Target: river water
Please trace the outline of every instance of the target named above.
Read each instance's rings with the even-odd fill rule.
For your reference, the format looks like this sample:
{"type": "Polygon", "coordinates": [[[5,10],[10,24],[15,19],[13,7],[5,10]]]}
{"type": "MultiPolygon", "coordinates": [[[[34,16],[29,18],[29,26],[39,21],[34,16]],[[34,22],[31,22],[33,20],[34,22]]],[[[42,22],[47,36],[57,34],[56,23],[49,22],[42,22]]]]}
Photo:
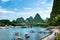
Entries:
{"type": "Polygon", "coordinates": [[[4,29],[0,29],[0,40],[17,40],[17,38],[22,38],[24,40],[39,40],[44,37],[50,34],[50,30],[46,30],[46,28],[38,27],[34,27],[30,28],[12,28],[4,29]],[[27,39],[25,35],[26,34],[28,34],[29,37],[27,39]]]}

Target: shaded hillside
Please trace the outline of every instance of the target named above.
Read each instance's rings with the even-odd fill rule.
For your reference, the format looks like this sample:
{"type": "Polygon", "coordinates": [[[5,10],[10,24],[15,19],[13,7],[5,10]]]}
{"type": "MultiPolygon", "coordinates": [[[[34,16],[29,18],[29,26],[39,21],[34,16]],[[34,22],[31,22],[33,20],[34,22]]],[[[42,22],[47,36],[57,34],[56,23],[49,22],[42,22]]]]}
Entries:
{"type": "Polygon", "coordinates": [[[54,0],[53,4],[52,11],[50,15],[51,15],[51,19],[54,20],[55,20],[56,17],[59,13],[60,15],[60,0],[54,0]]]}
{"type": "Polygon", "coordinates": [[[51,24],[54,25],[60,25],[59,21],[60,23],[60,0],[54,0],[53,4],[52,11],[50,15],[51,24]]]}
{"type": "Polygon", "coordinates": [[[37,13],[34,18],[31,16],[24,21],[27,23],[33,24],[38,23],[43,23],[44,22],[40,15],[37,13]]]}
{"type": "Polygon", "coordinates": [[[31,16],[24,21],[27,23],[33,23],[33,17],[31,16]]]}
{"type": "Polygon", "coordinates": [[[42,23],[43,21],[43,20],[39,14],[37,13],[34,18],[34,23],[42,23]]]}
{"type": "Polygon", "coordinates": [[[20,17],[22,18],[17,18],[16,21],[18,23],[24,23],[24,18],[20,17]]]}
{"type": "Polygon", "coordinates": [[[1,26],[4,25],[2,26],[7,25],[11,25],[11,24],[10,20],[4,19],[5,20],[0,20],[0,26],[1,26]]]}
{"type": "Polygon", "coordinates": [[[34,18],[31,16],[25,20],[24,19],[23,17],[17,18],[17,19],[12,21],[6,20],[0,20],[0,25],[6,25],[19,26],[29,25],[33,25],[37,24],[35,25],[39,24],[39,25],[44,22],[44,21],[38,13],[37,13],[34,18]]]}

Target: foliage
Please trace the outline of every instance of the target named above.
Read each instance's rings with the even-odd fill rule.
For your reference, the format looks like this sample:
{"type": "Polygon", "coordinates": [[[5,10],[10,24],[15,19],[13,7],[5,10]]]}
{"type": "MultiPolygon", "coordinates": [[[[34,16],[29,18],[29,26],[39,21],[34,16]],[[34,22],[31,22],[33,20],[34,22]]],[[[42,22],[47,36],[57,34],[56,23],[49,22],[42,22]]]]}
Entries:
{"type": "Polygon", "coordinates": [[[10,21],[6,19],[7,20],[0,20],[0,24],[1,26],[6,25],[11,25],[11,22],[10,21]]]}
{"type": "Polygon", "coordinates": [[[16,26],[16,22],[17,23],[14,19],[11,23],[12,26],[16,26]]]}
{"type": "Polygon", "coordinates": [[[50,15],[51,25],[58,26],[56,25],[60,25],[60,0],[54,0],[52,11],[50,15]]]}
{"type": "Polygon", "coordinates": [[[45,25],[40,23],[44,23],[44,20],[40,17],[41,16],[37,13],[35,17],[34,18],[31,16],[25,20],[23,20],[25,19],[21,17],[16,19],[16,20],[11,21],[7,20],[0,20],[0,25],[6,25],[19,26],[28,26],[37,25],[41,26],[39,25],[45,25]],[[39,24],[38,25],[38,23],[39,23],[39,24]]]}
{"type": "Polygon", "coordinates": [[[50,16],[52,21],[56,19],[55,18],[59,13],[60,15],[60,0],[54,0],[53,5],[52,11],[50,16]]]}
{"type": "Polygon", "coordinates": [[[60,40],[60,34],[54,39],[55,40],[60,40]]]}
{"type": "Polygon", "coordinates": [[[60,15],[59,13],[53,22],[52,25],[56,25],[54,26],[60,25],[60,15]]]}

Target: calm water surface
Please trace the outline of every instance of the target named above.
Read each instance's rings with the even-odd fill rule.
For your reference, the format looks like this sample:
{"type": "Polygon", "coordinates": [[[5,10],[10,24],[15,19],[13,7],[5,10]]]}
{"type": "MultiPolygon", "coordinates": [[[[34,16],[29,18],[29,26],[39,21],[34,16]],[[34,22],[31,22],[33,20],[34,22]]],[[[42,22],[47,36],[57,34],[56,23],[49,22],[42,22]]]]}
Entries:
{"type": "Polygon", "coordinates": [[[17,40],[17,38],[22,38],[24,40],[39,40],[47,35],[51,34],[50,33],[50,31],[48,30],[46,30],[46,28],[37,27],[34,27],[30,28],[12,28],[4,29],[0,29],[0,40],[17,40]],[[25,34],[28,34],[29,38],[27,38],[26,39],[25,34]],[[15,32],[16,33],[18,33],[18,37],[17,34],[15,36],[15,32]],[[34,32],[31,32],[32,31],[34,32]]]}

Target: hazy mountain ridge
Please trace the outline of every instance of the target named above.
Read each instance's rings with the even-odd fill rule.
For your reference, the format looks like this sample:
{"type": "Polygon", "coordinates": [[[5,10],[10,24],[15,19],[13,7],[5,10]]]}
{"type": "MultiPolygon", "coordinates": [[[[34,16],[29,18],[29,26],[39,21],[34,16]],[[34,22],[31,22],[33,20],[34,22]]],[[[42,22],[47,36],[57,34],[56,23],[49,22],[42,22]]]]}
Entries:
{"type": "MultiPolygon", "coordinates": [[[[12,21],[8,20],[9,21],[6,20],[0,20],[0,21],[6,21],[4,22],[3,23],[8,23],[6,24],[3,24],[6,25],[8,24],[8,25],[18,25],[29,24],[41,23],[45,22],[44,21],[38,13],[37,13],[34,18],[31,16],[28,18],[27,17],[25,21],[23,17],[17,18],[17,19],[12,21]],[[9,22],[11,23],[9,24],[8,22],[9,22]]],[[[1,26],[2,24],[3,26],[2,22],[0,22],[1,26]]]]}

